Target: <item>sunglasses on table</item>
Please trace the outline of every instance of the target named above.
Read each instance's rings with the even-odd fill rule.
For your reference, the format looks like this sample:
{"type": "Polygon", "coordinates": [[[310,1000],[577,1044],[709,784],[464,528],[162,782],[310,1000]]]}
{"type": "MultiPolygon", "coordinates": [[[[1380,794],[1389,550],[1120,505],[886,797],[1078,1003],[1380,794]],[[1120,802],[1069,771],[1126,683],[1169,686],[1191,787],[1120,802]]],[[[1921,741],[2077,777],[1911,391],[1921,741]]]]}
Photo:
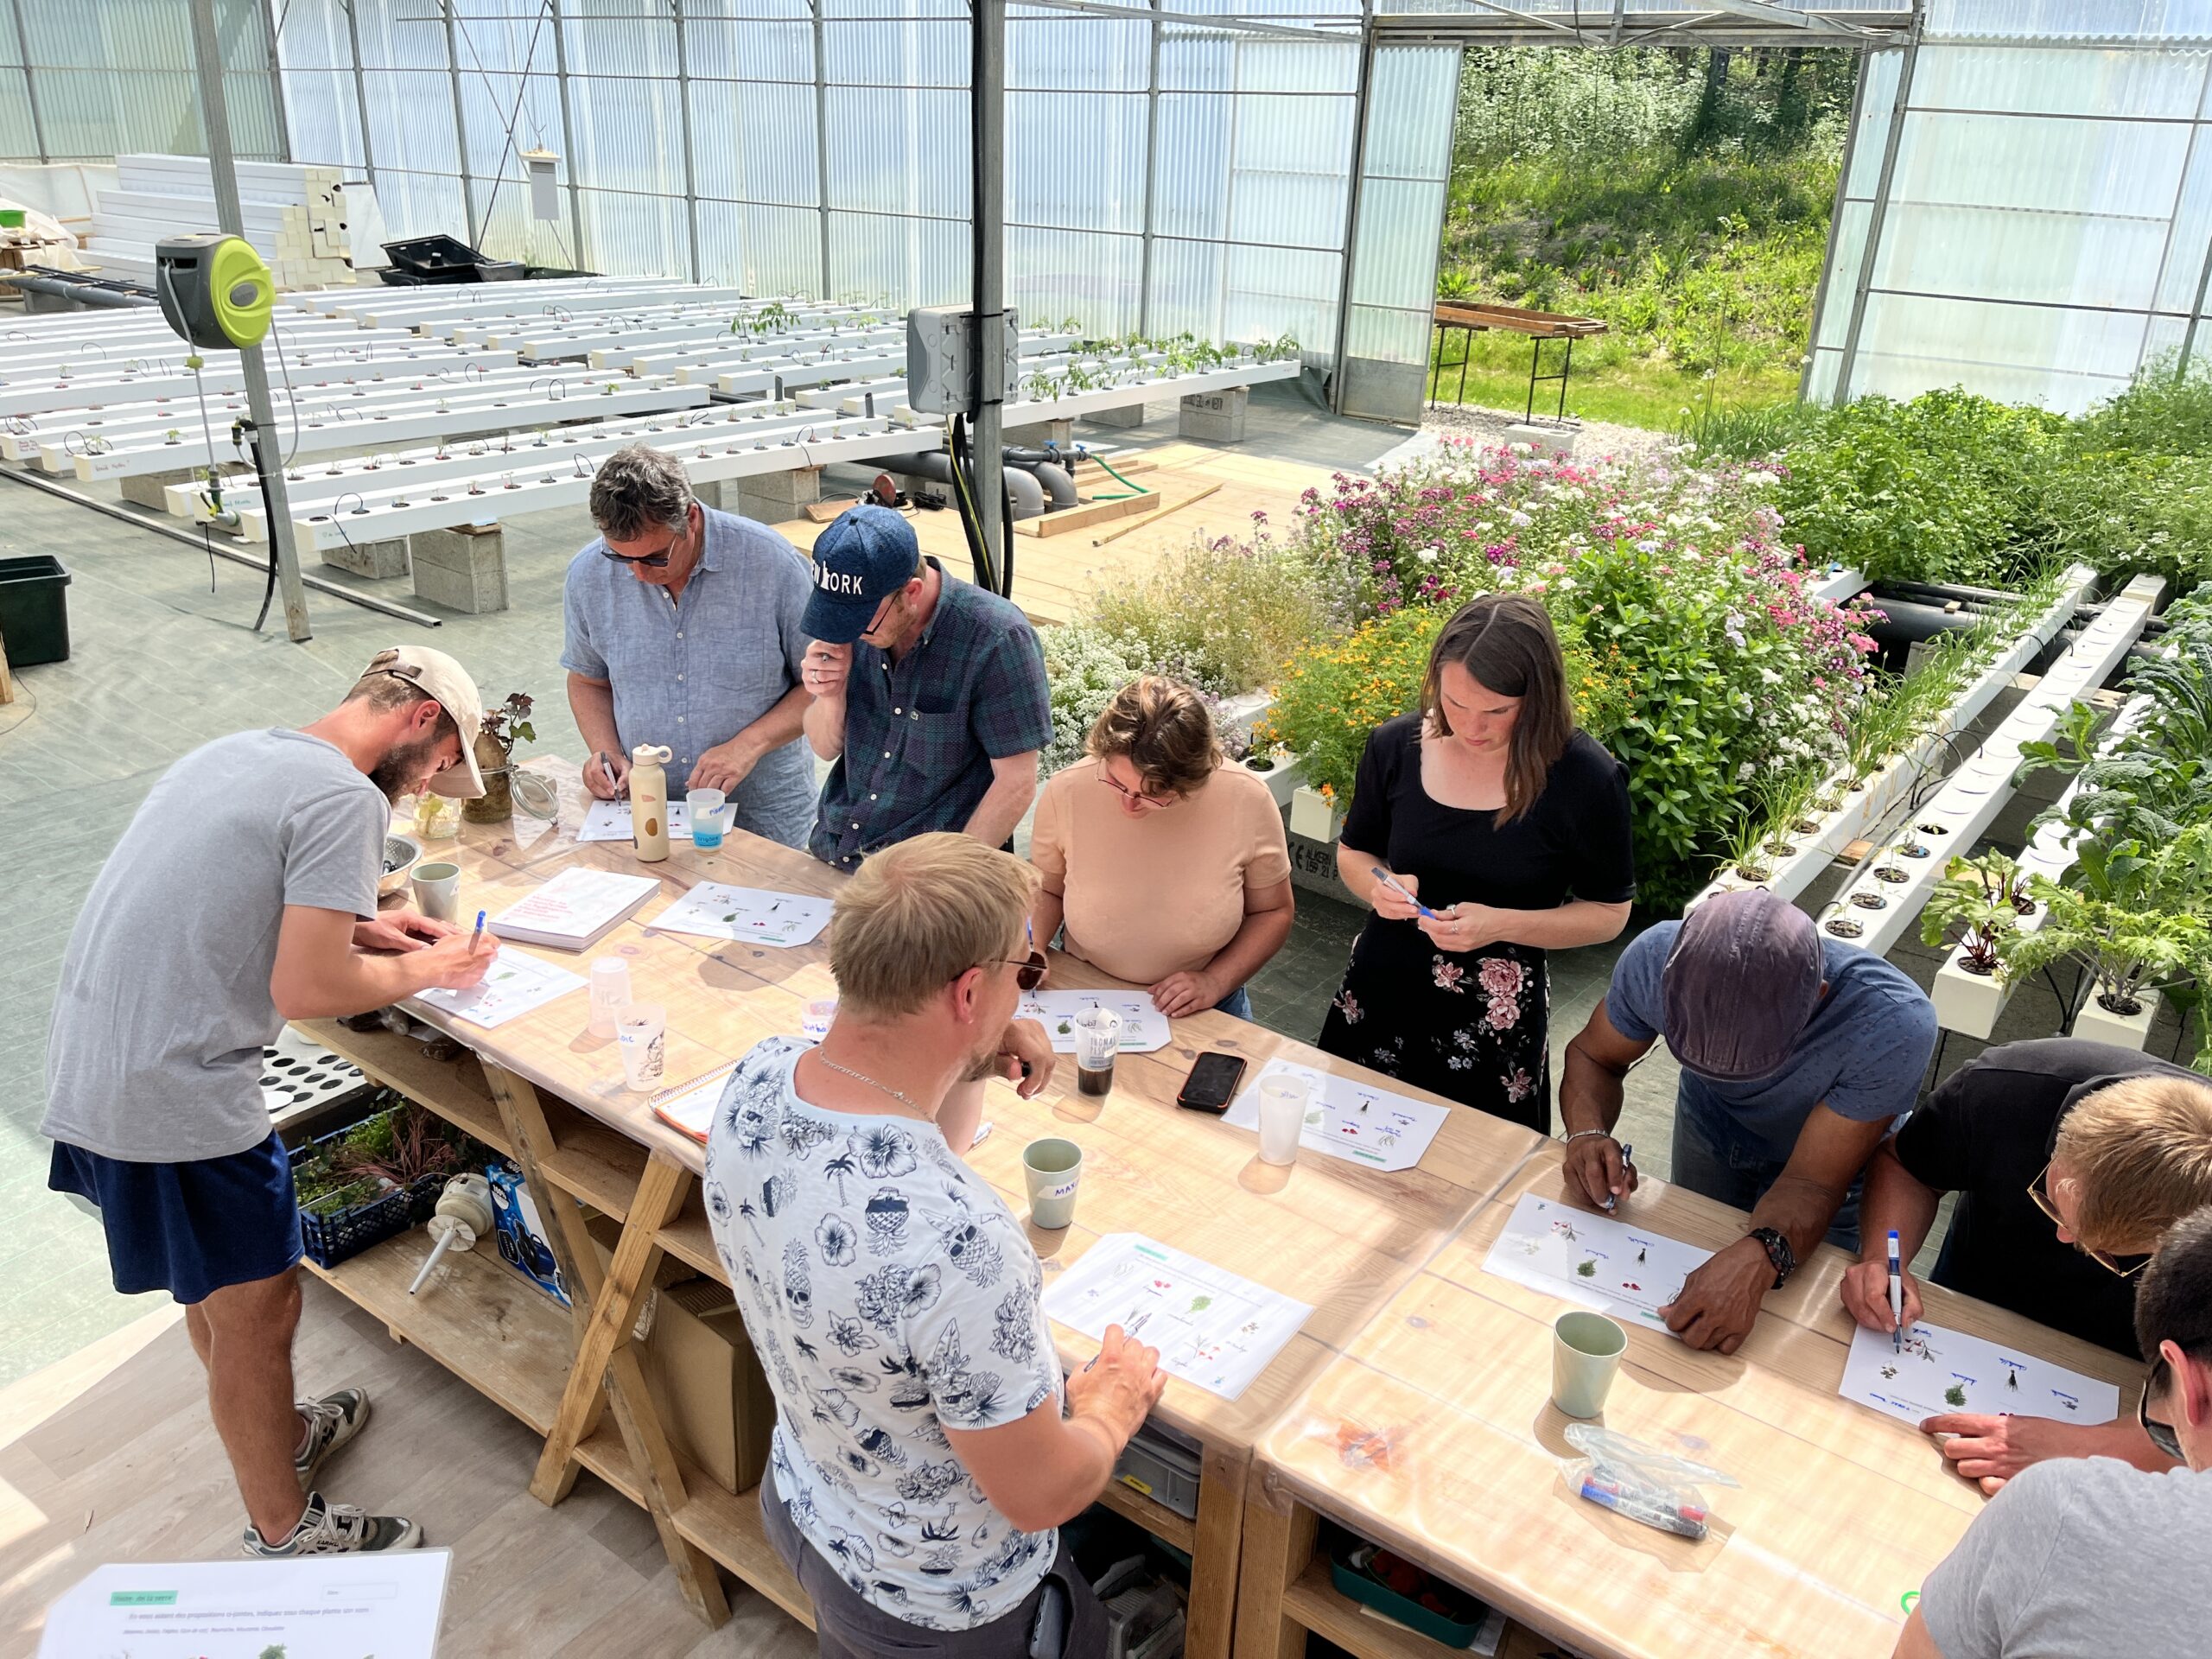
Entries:
{"type": "Polygon", "coordinates": [[[2154,1446],[2162,1452],[2177,1461],[2186,1461],[2173,1425],[2152,1418],[2150,1414],[2150,1402],[2154,1394],[2162,1393],[2164,1379],[2169,1369],[2166,1360],[2162,1356],[2149,1367],[2139,1402],[2138,1415],[2139,1422],[2154,1446]]]}
{"type": "MultiPolygon", "coordinates": [[[[2120,1255],[2077,1245],[2083,1254],[2110,1272],[2123,1278],[2132,1277],[2144,1270],[2151,1259],[2150,1255],[2120,1255]]],[[[2050,1165],[2046,1164],[2028,1185],[2027,1193],[2037,1209],[2056,1227],[2066,1229],[2068,1224],[2056,1208],[2047,1190],[2050,1165]]]]}

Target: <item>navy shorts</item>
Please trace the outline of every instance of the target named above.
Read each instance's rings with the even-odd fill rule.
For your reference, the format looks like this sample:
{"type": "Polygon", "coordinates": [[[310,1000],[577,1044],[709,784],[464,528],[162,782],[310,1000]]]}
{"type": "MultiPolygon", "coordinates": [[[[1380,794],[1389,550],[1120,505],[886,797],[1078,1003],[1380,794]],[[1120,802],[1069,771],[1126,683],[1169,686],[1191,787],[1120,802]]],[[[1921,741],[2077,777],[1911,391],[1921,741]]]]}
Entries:
{"type": "Polygon", "coordinates": [[[302,1243],[295,1187],[286,1149],[274,1130],[259,1146],[229,1156],[175,1163],[125,1162],[56,1141],[49,1177],[50,1190],[80,1196],[98,1207],[105,1233],[114,1287],[125,1295],[167,1289],[180,1304],[198,1304],[217,1289],[282,1274],[302,1260],[302,1243]]]}

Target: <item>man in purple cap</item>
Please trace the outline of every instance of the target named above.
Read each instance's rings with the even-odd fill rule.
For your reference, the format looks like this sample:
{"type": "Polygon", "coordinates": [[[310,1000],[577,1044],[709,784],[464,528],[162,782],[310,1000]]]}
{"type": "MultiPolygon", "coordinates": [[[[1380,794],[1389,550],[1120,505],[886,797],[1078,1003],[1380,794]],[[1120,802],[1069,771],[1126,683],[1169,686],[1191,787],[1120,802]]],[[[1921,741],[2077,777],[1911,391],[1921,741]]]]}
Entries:
{"type": "Polygon", "coordinates": [[[823,790],[808,850],[826,863],[849,872],[866,854],[927,832],[963,832],[995,848],[1006,843],[1036,794],[1039,756],[1052,737],[1050,698],[1040,644],[1025,615],[1007,600],[946,575],[937,559],[922,557],[912,527],[896,511],[870,504],[849,510],[820,534],[812,550],[814,589],[800,626],[811,643],[802,662],[801,682],[812,698],[803,729],[816,754],[836,762],[823,790]]]}
{"type": "Polygon", "coordinates": [[[1770,892],[1758,889],[1717,894],[1682,920],[1650,927],[1622,953],[1605,999],[1567,1048],[1560,1094],[1569,1189],[1608,1210],[1636,1190],[1637,1175],[1611,1133],[1622,1109],[1624,1074],[1662,1038],[1681,1067],[1673,1130],[1673,1182],[1751,1213],[1746,1235],[1691,1274],[1663,1316],[1689,1345],[1733,1353],[1749,1331],[1766,1293],[1779,1287],[1824,1236],[1855,1253],[1859,1243],[1854,1181],[1895,1117],[1912,1110],[1936,1037],[1933,1006],[1910,978],[1883,959],[1848,944],[1821,939],[1807,915],[1770,892]]]}

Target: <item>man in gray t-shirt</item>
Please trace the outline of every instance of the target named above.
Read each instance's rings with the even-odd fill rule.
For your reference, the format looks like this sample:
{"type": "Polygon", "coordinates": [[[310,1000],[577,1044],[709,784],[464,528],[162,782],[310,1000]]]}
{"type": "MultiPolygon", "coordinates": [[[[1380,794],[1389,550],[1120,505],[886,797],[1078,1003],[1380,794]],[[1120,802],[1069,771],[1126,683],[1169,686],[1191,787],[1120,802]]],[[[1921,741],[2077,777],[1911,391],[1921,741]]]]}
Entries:
{"type": "Polygon", "coordinates": [[[1895,1650],[1895,1659],[2036,1659],[2044,1656],[2176,1656],[2204,1652],[2205,1591],[2212,1583],[2212,1206],[2176,1224],[2143,1278],[2137,1300],[2137,1338],[2152,1363],[2138,1409],[2145,1431],[2188,1468],[2152,1474],[2105,1457],[2038,1463],[2006,1483],[1976,1518],[1954,1551],[1929,1576],[1895,1650]]]}
{"type": "Polygon", "coordinates": [[[155,785],[95,880],[67,949],[49,1029],[44,1134],[55,1141],[49,1185],[99,1210],[118,1292],[166,1290],[187,1307],[188,1332],[209,1375],[210,1404],[249,1512],[248,1553],[279,1556],[410,1546],[420,1540],[414,1523],[302,1494],[321,1462],[359,1430],[368,1402],[358,1389],[294,1403],[289,1351],[299,1311],[300,1227],[289,1160],[260,1096],[261,1051],[287,1020],[361,1014],[428,988],[476,984],[495,956],[460,930],[404,909],[378,913],[378,884],[392,797],[419,786],[461,798],[483,792],[469,744],[483,716],[474,684],[450,656],[414,647],[379,653],[339,708],[306,728],[238,733],[185,755],[155,785]]]}

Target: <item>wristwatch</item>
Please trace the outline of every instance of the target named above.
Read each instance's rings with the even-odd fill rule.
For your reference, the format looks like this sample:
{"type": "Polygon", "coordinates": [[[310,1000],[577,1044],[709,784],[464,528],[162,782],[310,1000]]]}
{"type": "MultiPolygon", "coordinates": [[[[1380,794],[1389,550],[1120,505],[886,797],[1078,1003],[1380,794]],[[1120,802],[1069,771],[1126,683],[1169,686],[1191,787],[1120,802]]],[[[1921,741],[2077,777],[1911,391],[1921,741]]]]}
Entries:
{"type": "Polygon", "coordinates": [[[1750,1230],[1748,1236],[1758,1242],[1764,1249],[1776,1274],[1771,1289],[1781,1289],[1797,1265],[1794,1252],[1787,1238],[1777,1230],[1766,1226],[1750,1230]]]}

